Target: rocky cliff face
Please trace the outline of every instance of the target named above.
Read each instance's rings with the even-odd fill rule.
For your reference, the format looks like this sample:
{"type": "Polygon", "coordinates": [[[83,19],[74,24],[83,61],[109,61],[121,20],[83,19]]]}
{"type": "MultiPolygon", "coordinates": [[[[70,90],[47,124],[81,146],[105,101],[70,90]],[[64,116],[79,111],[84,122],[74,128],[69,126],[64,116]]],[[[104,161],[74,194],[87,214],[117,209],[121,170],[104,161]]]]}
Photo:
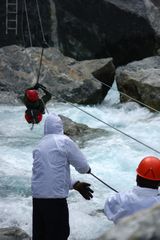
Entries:
{"type": "MultiPolygon", "coordinates": [[[[115,65],[120,65],[125,64],[134,60],[138,60],[155,54],[156,49],[160,46],[160,32],[159,28],[160,20],[160,7],[159,0],[103,0],[76,0],[72,1],[68,0],[38,0],[44,31],[44,35],[46,40],[49,44],[51,46],[59,44],[60,48],[65,55],[72,57],[78,60],[104,58],[113,56],[115,65]],[[56,14],[58,23],[58,39],[54,37],[57,25],[54,23],[56,23],[55,13],[56,14]],[[55,11],[54,4],[57,6],[55,11]]],[[[5,34],[6,26],[6,0],[1,0],[0,7],[0,26],[1,30],[0,41],[0,47],[13,44],[19,44],[27,47],[31,45],[28,32],[24,2],[19,0],[18,1],[18,33],[17,37],[12,31],[7,35],[5,34]]],[[[27,0],[27,6],[29,22],[31,30],[31,35],[33,46],[42,46],[43,40],[38,15],[36,0],[27,0]]]]}
{"type": "Polygon", "coordinates": [[[88,0],[76,0],[72,1],[68,0],[55,0],[58,24],[58,32],[60,47],[65,55],[71,56],[77,59],[83,59],[100,58],[112,56],[114,59],[115,66],[120,65],[149,56],[154,55],[159,39],[159,30],[157,22],[160,22],[160,14],[159,5],[155,4],[156,0],[152,1],[148,0],[137,1],[133,0],[88,0]]]}
{"type": "Polygon", "coordinates": [[[156,56],[152,57],[146,58],[140,61],[136,61],[128,64],[126,66],[120,67],[116,70],[116,79],[118,88],[121,93],[120,95],[121,101],[121,102],[125,102],[129,100],[134,100],[129,98],[131,97],[132,98],[136,99],[144,104],[149,105],[152,110],[156,110],[159,111],[160,109],[160,94],[159,96],[160,88],[160,56],[156,56]],[[126,97],[129,95],[130,97],[126,97]]]}
{"type": "MultiPolygon", "coordinates": [[[[77,60],[64,56],[57,48],[46,48],[44,51],[40,77],[39,81],[46,86],[53,96],[52,100],[64,101],[81,104],[90,104],[90,105],[102,102],[110,88],[105,86],[104,84],[112,86],[113,80],[114,82],[115,69],[111,58],[94,60],[76,61],[77,60]]],[[[16,103],[18,95],[23,93],[25,89],[36,84],[41,52],[41,48],[24,48],[13,45],[1,48],[0,53],[0,103],[16,103]]]]}
{"type": "MultiPolygon", "coordinates": [[[[15,31],[11,30],[9,31],[7,35],[6,34],[6,0],[1,0],[0,5],[0,28],[1,32],[0,37],[0,47],[8,45],[17,44],[22,45],[26,47],[31,45],[30,42],[28,30],[27,25],[25,8],[24,1],[22,1],[18,0],[18,33],[16,36],[15,31]]],[[[41,31],[36,2],[36,0],[30,0],[26,1],[29,22],[31,33],[31,35],[33,46],[41,46],[43,42],[43,39],[41,31]]],[[[53,22],[52,15],[52,10],[51,5],[49,0],[39,0],[38,2],[39,4],[40,12],[42,19],[42,23],[44,30],[44,35],[46,40],[49,44],[53,46],[52,35],[52,26],[53,22]]]]}

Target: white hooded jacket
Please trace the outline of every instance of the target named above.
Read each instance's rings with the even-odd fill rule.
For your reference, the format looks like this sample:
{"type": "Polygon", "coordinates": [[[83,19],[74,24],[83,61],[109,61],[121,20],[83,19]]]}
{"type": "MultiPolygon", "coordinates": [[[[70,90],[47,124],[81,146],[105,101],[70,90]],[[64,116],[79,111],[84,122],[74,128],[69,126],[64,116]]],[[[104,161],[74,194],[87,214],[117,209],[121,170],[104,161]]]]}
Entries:
{"type": "Polygon", "coordinates": [[[40,141],[38,145],[33,152],[33,157],[32,182],[32,196],[35,198],[66,198],[68,195],[69,189],[71,189],[73,184],[71,183],[70,172],[70,164],[80,173],[87,173],[90,168],[85,157],[82,153],[78,147],[70,138],[63,134],[63,125],[61,119],[55,114],[51,114],[45,119],[44,130],[44,137],[40,141]]]}
{"type": "Polygon", "coordinates": [[[135,186],[133,189],[125,193],[118,193],[110,197],[106,200],[104,208],[104,212],[108,219],[117,224],[118,220],[126,216],[133,214],[138,211],[144,209],[151,207],[155,204],[160,202],[160,197],[159,193],[157,189],[145,188],[135,186]]]}

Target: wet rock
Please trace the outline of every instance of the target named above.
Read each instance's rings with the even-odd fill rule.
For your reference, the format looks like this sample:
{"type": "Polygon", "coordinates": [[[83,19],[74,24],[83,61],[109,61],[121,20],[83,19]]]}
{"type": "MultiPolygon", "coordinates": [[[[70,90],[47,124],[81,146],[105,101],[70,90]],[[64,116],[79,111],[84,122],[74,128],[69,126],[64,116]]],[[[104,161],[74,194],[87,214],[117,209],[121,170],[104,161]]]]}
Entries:
{"type": "Polygon", "coordinates": [[[16,227],[11,227],[7,228],[1,228],[0,231],[0,240],[31,240],[31,239],[27,233],[26,233],[22,230],[16,227]]]}
{"type": "Polygon", "coordinates": [[[129,217],[127,217],[119,221],[119,223],[113,227],[102,236],[96,240],[147,240],[159,240],[160,238],[160,217],[159,219],[160,211],[160,205],[158,205],[154,207],[146,210],[143,210],[129,217]]]}
{"type": "Polygon", "coordinates": [[[16,105],[20,104],[19,103],[19,102],[17,98],[17,94],[16,94],[12,91],[13,92],[5,91],[0,91],[0,104],[16,105]]]}
{"type": "MultiPolygon", "coordinates": [[[[55,48],[46,48],[44,52],[40,76],[39,82],[46,86],[53,96],[52,100],[63,101],[68,101],[73,103],[86,104],[94,104],[102,102],[107,93],[109,88],[101,84],[101,82],[107,83],[111,86],[114,79],[115,69],[111,58],[103,59],[80,61],[64,56],[60,51],[55,48]]],[[[31,48],[25,49],[14,45],[6,47],[0,49],[0,91],[18,94],[23,94],[25,89],[32,86],[36,83],[39,69],[40,58],[42,49],[40,48],[31,48]]],[[[5,102],[2,98],[0,101],[5,102]]]]}
{"type": "Polygon", "coordinates": [[[98,138],[104,136],[108,136],[111,134],[105,130],[98,128],[91,128],[84,124],[77,123],[66,117],[62,115],[58,115],[61,117],[64,127],[64,133],[72,139],[77,142],[80,147],[83,147],[86,141],[98,138]]]}
{"type": "MultiPolygon", "coordinates": [[[[154,56],[156,57],[152,57],[130,63],[125,66],[118,68],[116,72],[116,78],[118,89],[125,94],[129,95],[130,97],[134,98],[143,103],[149,106],[158,110],[160,110],[160,93],[159,95],[160,89],[160,56],[154,56]]],[[[131,99],[125,95],[120,95],[121,102],[125,102],[133,99],[131,99]]]]}

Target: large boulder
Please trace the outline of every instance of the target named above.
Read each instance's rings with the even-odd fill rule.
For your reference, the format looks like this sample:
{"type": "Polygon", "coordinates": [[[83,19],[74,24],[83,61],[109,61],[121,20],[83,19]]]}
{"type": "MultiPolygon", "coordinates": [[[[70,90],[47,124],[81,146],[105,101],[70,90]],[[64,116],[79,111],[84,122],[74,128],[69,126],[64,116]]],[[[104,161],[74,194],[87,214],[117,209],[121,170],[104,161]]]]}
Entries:
{"type": "Polygon", "coordinates": [[[158,45],[160,46],[159,39],[160,41],[160,32],[159,28],[160,20],[160,13],[159,0],[115,0],[76,0],[72,1],[68,0],[55,0],[58,28],[59,46],[65,55],[73,57],[80,60],[87,59],[113,57],[115,66],[125,64],[134,60],[142,59],[143,58],[154,55],[158,45]]]}
{"type": "MultiPolygon", "coordinates": [[[[114,80],[115,69],[111,58],[103,59],[80,61],[64,56],[57,48],[45,48],[43,56],[39,82],[46,86],[53,96],[53,99],[60,101],[68,101],[73,103],[86,104],[94,104],[102,102],[106,95],[109,89],[109,87],[104,86],[101,82],[109,84],[111,86],[114,80]]],[[[41,48],[29,48],[25,49],[17,46],[9,46],[0,49],[0,91],[4,93],[13,92],[17,94],[22,94],[26,88],[33,86],[36,82],[40,64],[41,48]]],[[[0,98],[1,102],[4,102],[4,99],[0,98]]]]}
{"type": "Polygon", "coordinates": [[[119,221],[117,225],[113,227],[102,236],[96,240],[159,240],[160,238],[160,217],[159,219],[160,211],[160,205],[158,205],[154,207],[146,210],[143,210],[129,217],[127,217],[119,221]]]}
{"type": "Polygon", "coordinates": [[[86,141],[94,139],[105,136],[110,136],[111,133],[103,129],[97,128],[91,128],[84,124],[77,123],[66,117],[62,115],[59,116],[61,117],[64,127],[64,133],[68,136],[73,140],[77,142],[77,144],[81,147],[83,147],[86,141]]]}
{"type": "Polygon", "coordinates": [[[16,227],[10,227],[6,228],[1,228],[0,231],[0,240],[31,240],[31,239],[27,233],[26,233],[22,230],[16,227]]]}
{"type": "Polygon", "coordinates": [[[127,97],[129,96],[155,109],[160,110],[160,60],[160,56],[154,56],[156,57],[151,57],[144,59],[140,61],[136,61],[128,64],[126,66],[120,67],[116,70],[116,78],[118,89],[124,94],[120,94],[120,96],[121,102],[125,102],[129,100],[134,100],[127,97]]]}

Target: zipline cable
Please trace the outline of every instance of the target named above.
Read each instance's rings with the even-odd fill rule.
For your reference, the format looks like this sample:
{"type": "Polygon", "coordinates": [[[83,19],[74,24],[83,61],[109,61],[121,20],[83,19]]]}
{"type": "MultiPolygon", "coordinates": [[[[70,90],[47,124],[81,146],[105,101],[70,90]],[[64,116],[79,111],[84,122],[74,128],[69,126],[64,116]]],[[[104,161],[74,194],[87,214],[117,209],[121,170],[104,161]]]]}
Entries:
{"type": "Polygon", "coordinates": [[[92,173],[90,173],[91,175],[102,183],[109,188],[114,191],[118,193],[118,191],[113,188],[109,185],[103,181],[95,175],[92,173]]]}
{"type": "Polygon", "coordinates": [[[42,18],[41,17],[39,5],[38,0],[36,0],[37,11],[38,13],[39,21],[42,35],[43,43],[49,47],[49,46],[45,38],[43,27],[42,22],[42,18]]]}
{"type": "MultiPolygon", "coordinates": [[[[63,98],[63,101],[68,104],[78,109],[88,115],[102,123],[108,126],[118,132],[137,142],[142,145],[155,152],[159,154],[160,154],[160,151],[152,147],[151,147],[148,145],[137,139],[117,128],[106,122],[102,120],[90,113],[89,113],[81,108],[75,105],[74,104],[67,101],[63,98]]],[[[55,95],[51,93],[51,95],[56,97],[58,101],[58,97],[55,95]]]]}
{"type": "Polygon", "coordinates": [[[44,50],[43,46],[42,49],[40,59],[39,68],[37,76],[37,82],[35,83],[39,83],[39,80],[41,72],[42,62],[44,50]]]}
{"type": "Polygon", "coordinates": [[[37,79],[37,84],[39,81],[40,74],[41,72],[42,60],[44,52],[44,46],[50,47],[49,46],[45,38],[43,27],[42,22],[40,11],[38,0],[36,0],[37,11],[40,25],[41,32],[43,41],[43,44],[41,54],[39,68],[37,79]]]}
{"type": "Polygon", "coordinates": [[[25,13],[26,13],[27,26],[29,35],[30,44],[31,48],[33,46],[32,41],[31,33],[30,26],[29,22],[28,13],[27,7],[26,0],[24,0],[25,13]]]}
{"type": "MultiPolygon", "coordinates": [[[[33,46],[32,42],[31,33],[30,26],[29,22],[28,13],[27,7],[26,0],[24,0],[24,5],[26,17],[28,30],[29,37],[30,41],[30,45],[31,47],[33,46]]],[[[36,0],[36,2],[38,14],[40,25],[42,36],[43,41],[46,46],[48,46],[48,45],[45,39],[44,34],[42,23],[40,14],[38,1],[36,0]]],[[[41,71],[42,61],[44,50],[43,46],[42,49],[40,59],[39,67],[37,75],[37,79],[36,83],[40,82],[39,81],[41,71]]],[[[24,34],[23,36],[23,41],[24,39],[24,34]]],[[[23,8],[22,9],[23,11],[23,8]]],[[[22,30],[23,32],[23,29],[22,30]]]]}
{"type": "Polygon", "coordinates": [[[22,5],[21,16],[21,32],[23,44],[24,48],[26,44],[25,42],[24,33],[24,26],[23,28],[24,22],[24,12],[23,14],[24,10],[24,5],[22,1],[22,5]]]}

